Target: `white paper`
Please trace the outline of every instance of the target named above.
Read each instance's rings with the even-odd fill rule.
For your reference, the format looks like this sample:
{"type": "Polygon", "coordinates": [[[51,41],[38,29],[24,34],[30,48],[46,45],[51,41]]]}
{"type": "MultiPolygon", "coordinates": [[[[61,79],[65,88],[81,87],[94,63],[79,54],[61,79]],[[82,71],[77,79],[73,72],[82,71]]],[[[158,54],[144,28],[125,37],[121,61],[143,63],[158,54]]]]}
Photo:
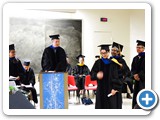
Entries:
{"type": "Polygon", "coordinates": [[[10,75],[9,80],[16,80],[16,77],[12,76],[11,77],[10,75]]]}
{"type": "Polygon", "coordinates": [[[9,86],[16,86],[16,85],[15,81],[9,81],[9,86]]]}
{"type": "Polygon", "coordinates": [[[27,88],[32,87],[31,83],[30,85],[26,85],[22,84],[20,85],[15,86],[18,87],[26,87],[27,88]]]}
{"type": "Polygon", "coordinates": [[[112,93],[108,94],[108,97],[111,97],[112,95],[112,93]]]}

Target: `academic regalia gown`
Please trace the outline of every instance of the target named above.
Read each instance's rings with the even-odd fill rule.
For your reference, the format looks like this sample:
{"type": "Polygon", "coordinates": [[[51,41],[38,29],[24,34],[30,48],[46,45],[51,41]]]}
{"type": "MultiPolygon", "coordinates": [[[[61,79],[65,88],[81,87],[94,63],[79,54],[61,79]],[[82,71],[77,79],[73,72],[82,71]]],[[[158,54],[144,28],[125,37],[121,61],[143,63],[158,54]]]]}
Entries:
{"type": "MultiPolygon", "coordinates": [[[[123,68],[122,66],[123,73],[122,71],[123,74],[123,76],[124,84],[128,83],[127,84],[129,88],[131,93],[133,93],[133,79],[131,77],[131,71],[127,64],[126,65],[126,61],[121,57],[119,61],[121,64],[122,62],[123,68]]],[[[122,91],[125,90],[127,93],[127,88],[126,86],[126,91],[124,86],[123,85],[122,91]]]]}
{"type": "Polygon", "coordinates": [[[140,54],[134,57],[133,60],[131,70],[132,75],[137,74],[139,75],[140,79],[141,80],[137,81],[135,79],[134,91],[133,98],[132,107],[133,109],[136,104],[137,104],[136,99],[137,95],[139,91],[145,88],[145,53],[140,53],[140,54]]]}
{"type": "Polygon", "coordinates": [[[123,65],[122,67],[118,66],[118,72],[119,78],[123,79],[123,77],[126,73],[127,69],[127,66],[124,60],[125,59],[121,59],[123,58],[119,56],[113,56],[109,58],[112,60],[112,58],[116,59],[119,63],[123,65]]]}
{"type": "MultiPolygon", "coordinates": [[[[118,56],[112,56],[110,59],[114,58],[120,63],[124,66],[120,67],[119,65],[118,70],[119,78],[123,79],[123,80],[125,83],[126,85],[126,82],[129,87],[132,94],[133,90],[132,86],[133,86],[131,82],[132,82],[130,76],[131,78],[131,72],[127,64],[126,65],[126,61],[122,58],[124,57],[118,56]],[[127,81],[126,79],[127,78],[131,81],[127,81]]],[[[128,89],[126,88],[128,87],[124,88],[124,84],[123,83],[122,92],[126,91],[128,91],[124,89],[128,89]]]]}
{"type": "Polygon", "coordinates": [[[34,89],[35,81],[35,76],[34,72],[32,68],[28,68],[30,69],[28,71],[24,70],[24,78],[21,83],[25,85],[28,85],[32,84],[32,87],[27,88],[25,87],[22,89],[29,92],[30,89],[32,93],[33,101],[36,103],[38,103],[37,94],[35,87],[34,89]]]}
{"type": "Polygon", "coordinates": [[[59,47],[53,47],[52,45],[46,48],[45,49],[43,53],[41,62],[42,70],[45,71],[52,71],[61,72],[65,72],[66,70],[67,61],[66,60],[66,54],[63,48],[59,47]]]}
{"type": "Polygon", "coordinates": [[[122,107],[122,99],[121,92],[117,92],[114,96],[108,97],[108,94],[110,94],[112,89],[116,90],[121,91],[122,83],[118,77],[118,65],[110,61],[110,63],[106,64],[101,60],[103,59],[98,59],[93,66],[90,75],[91,73],[91,79],[93,80],[97,80],[98,85],[97,87],[96,96],[96,100],[95,109],[121,109],[122,107]],[[97,73],[100,71],[104,72],[103,73],[103,79],[99,80],[97,77],[97,73]]]}
{"type": "Polygon", "coordinates": [[[32,68],[28,68],[30,69],[28,71],[24,70],[24,79],[22,80],[22,84],[28,85],[32,84],[33,87],[35,84],[35,76],[34,72],[32,68]]]}
{"type": "Polygon", "coordinates": [[[16,85],[20,85],[20,84],[24,77],[24,70],[20,60],[17,58],[9,58],[9,76],[19,77],[18,76],[20,77],[20,80],[16,80],[15,83],[16,81],[16,85]]]}
{"type": "Polygon", "coordinates": [[[131,74],[131,72],[127,64],[126,65],[126,61],[121,57],[120,57],[116,60],[119,60],[117,61],[123,65],[121,69],[122,71],[123,76],[126,77],[128,76],[129,78],[131,74]]]}
{"type": "Polygon", "coordinates": [[[76,65],[73,70],[73,74],[75,77],[76,85],[78,88],[77,92],[77,96],[80,97],[79,93],[80,91],[80,90],[84,89],[85,80],[85,76],[88,75],[89,75],[90,71],[88,67],[86,65],[80,66],[81,65],[76,65]],[[83,77],[79,77],[79,75],[83,75],[83,77]]]}

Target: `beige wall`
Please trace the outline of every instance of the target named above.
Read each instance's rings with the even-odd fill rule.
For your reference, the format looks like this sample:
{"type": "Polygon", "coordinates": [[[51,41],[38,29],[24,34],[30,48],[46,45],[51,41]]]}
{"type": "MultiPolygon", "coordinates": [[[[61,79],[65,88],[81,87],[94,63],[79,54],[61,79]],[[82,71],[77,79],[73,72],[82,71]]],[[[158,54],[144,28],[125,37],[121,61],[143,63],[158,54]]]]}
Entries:
{"type": "Polygon", "coordinates": [[[130,49],[131,47],[130,54],[130,61],[132,61],[133,57],[137,54],[136,51],[136,40],[138,39],[146,41],[145,40],[145,11],[143,10],[131,10],[130,15],[130,49]]]}
{"type": "Polygon", "coordinates": [[[97,48],[98,45],[103,43],[107,43],[112,44],[113,41],[123,44],[124,46],[123,54],[126,56],[125,58],[127,62],[128,63],[129,63],[130,53],[130,48],[129,50],[130,44],[130,11],[128,10],[78,10],[77,15],[80,19],[81,17],[83,21],[83,32],[82,30],[83,35],[82,46],[83,46],[82,50],[84,55],[86,56],[86,64],[91,68],[95,60],[94,56],[98,54],[99,54],[99,48],[97,48]],[[102,17],[104,17],[108,18],[108,22],[100,22],[100,18],[102,17]]]}
{"type": "Polygon", "coordinates": [[[76,13],[75,17],[83,20],[83,29],[82,34],[83,32],[82,47],[82,52],[86,57],[85,62],[89,67],[91,69],[93,64],[94,64],[95,59],[95,55],[99,54],[99,49],[97,46],[100,44],[107,43],[111,44],[114,41],[124,45],[123,52],[121,53],[125,55],[125,60],[130,68],[133,57],[137,54],[135,50],[136,42],[137,39],[143,39],[144,41],[145,31],[145,25],[144,20],[145,22],[145,17],[144,10],[137,10],[133,9],[135,10],[78,10],[76,13]],[[104,17],[108,18],[108,22],[100,22],[100,17],[104,17]]]}

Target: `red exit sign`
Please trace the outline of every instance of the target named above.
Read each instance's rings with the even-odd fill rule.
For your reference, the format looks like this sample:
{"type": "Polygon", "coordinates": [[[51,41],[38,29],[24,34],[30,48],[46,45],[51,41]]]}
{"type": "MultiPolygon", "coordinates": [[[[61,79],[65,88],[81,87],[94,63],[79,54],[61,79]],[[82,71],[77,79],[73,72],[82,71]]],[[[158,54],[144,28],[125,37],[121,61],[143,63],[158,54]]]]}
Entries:
{"type": "Polygon", "coordinates": [[[108,18],[100,18],[100,21],[103,22],[107,22],[108,20],[108,18]]]}

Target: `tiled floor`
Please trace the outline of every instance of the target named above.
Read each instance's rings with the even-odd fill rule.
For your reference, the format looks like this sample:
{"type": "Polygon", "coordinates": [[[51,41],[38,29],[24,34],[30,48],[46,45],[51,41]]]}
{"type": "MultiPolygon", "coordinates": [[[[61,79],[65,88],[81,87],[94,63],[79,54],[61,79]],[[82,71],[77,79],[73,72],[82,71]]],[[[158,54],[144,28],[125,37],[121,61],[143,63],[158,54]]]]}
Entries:
{"type": "MultiPolygon", "coordinates": [[[[72,95],[74,94],[72,93],[71,92],[71,96],[69,100],[68,101],[69,104],[68,109],[84,109],[82,108],[89,109],[94,109],[95,108],[95,104],[90,105],[86,105],[82,104],[82,103],[78,105],[76,103],[75,105],[76,99],[76,97],[72,95]]],[[[132,99],[130,99],[126,98],[126,94],[122,94],[123,101],[122,108],[123,109],[131,109],[132,103],[132,99]]],[[[38,81],[35,85],[36,91],[37,89],[37,94],[39,94],[39,83],[38,81]]],[[[40,100],[38,95],[38,99],[39,101],[37,105],[36,104],[36,109],[40,109],[40,100]]],[[[92,93],[90,95],[90,97],[93,102],[94,104],[95,102],[95,97],[92,96],[92,93]]],[[[93,91],[89,91],[91,92],[92,92],[93,91]]]]}

